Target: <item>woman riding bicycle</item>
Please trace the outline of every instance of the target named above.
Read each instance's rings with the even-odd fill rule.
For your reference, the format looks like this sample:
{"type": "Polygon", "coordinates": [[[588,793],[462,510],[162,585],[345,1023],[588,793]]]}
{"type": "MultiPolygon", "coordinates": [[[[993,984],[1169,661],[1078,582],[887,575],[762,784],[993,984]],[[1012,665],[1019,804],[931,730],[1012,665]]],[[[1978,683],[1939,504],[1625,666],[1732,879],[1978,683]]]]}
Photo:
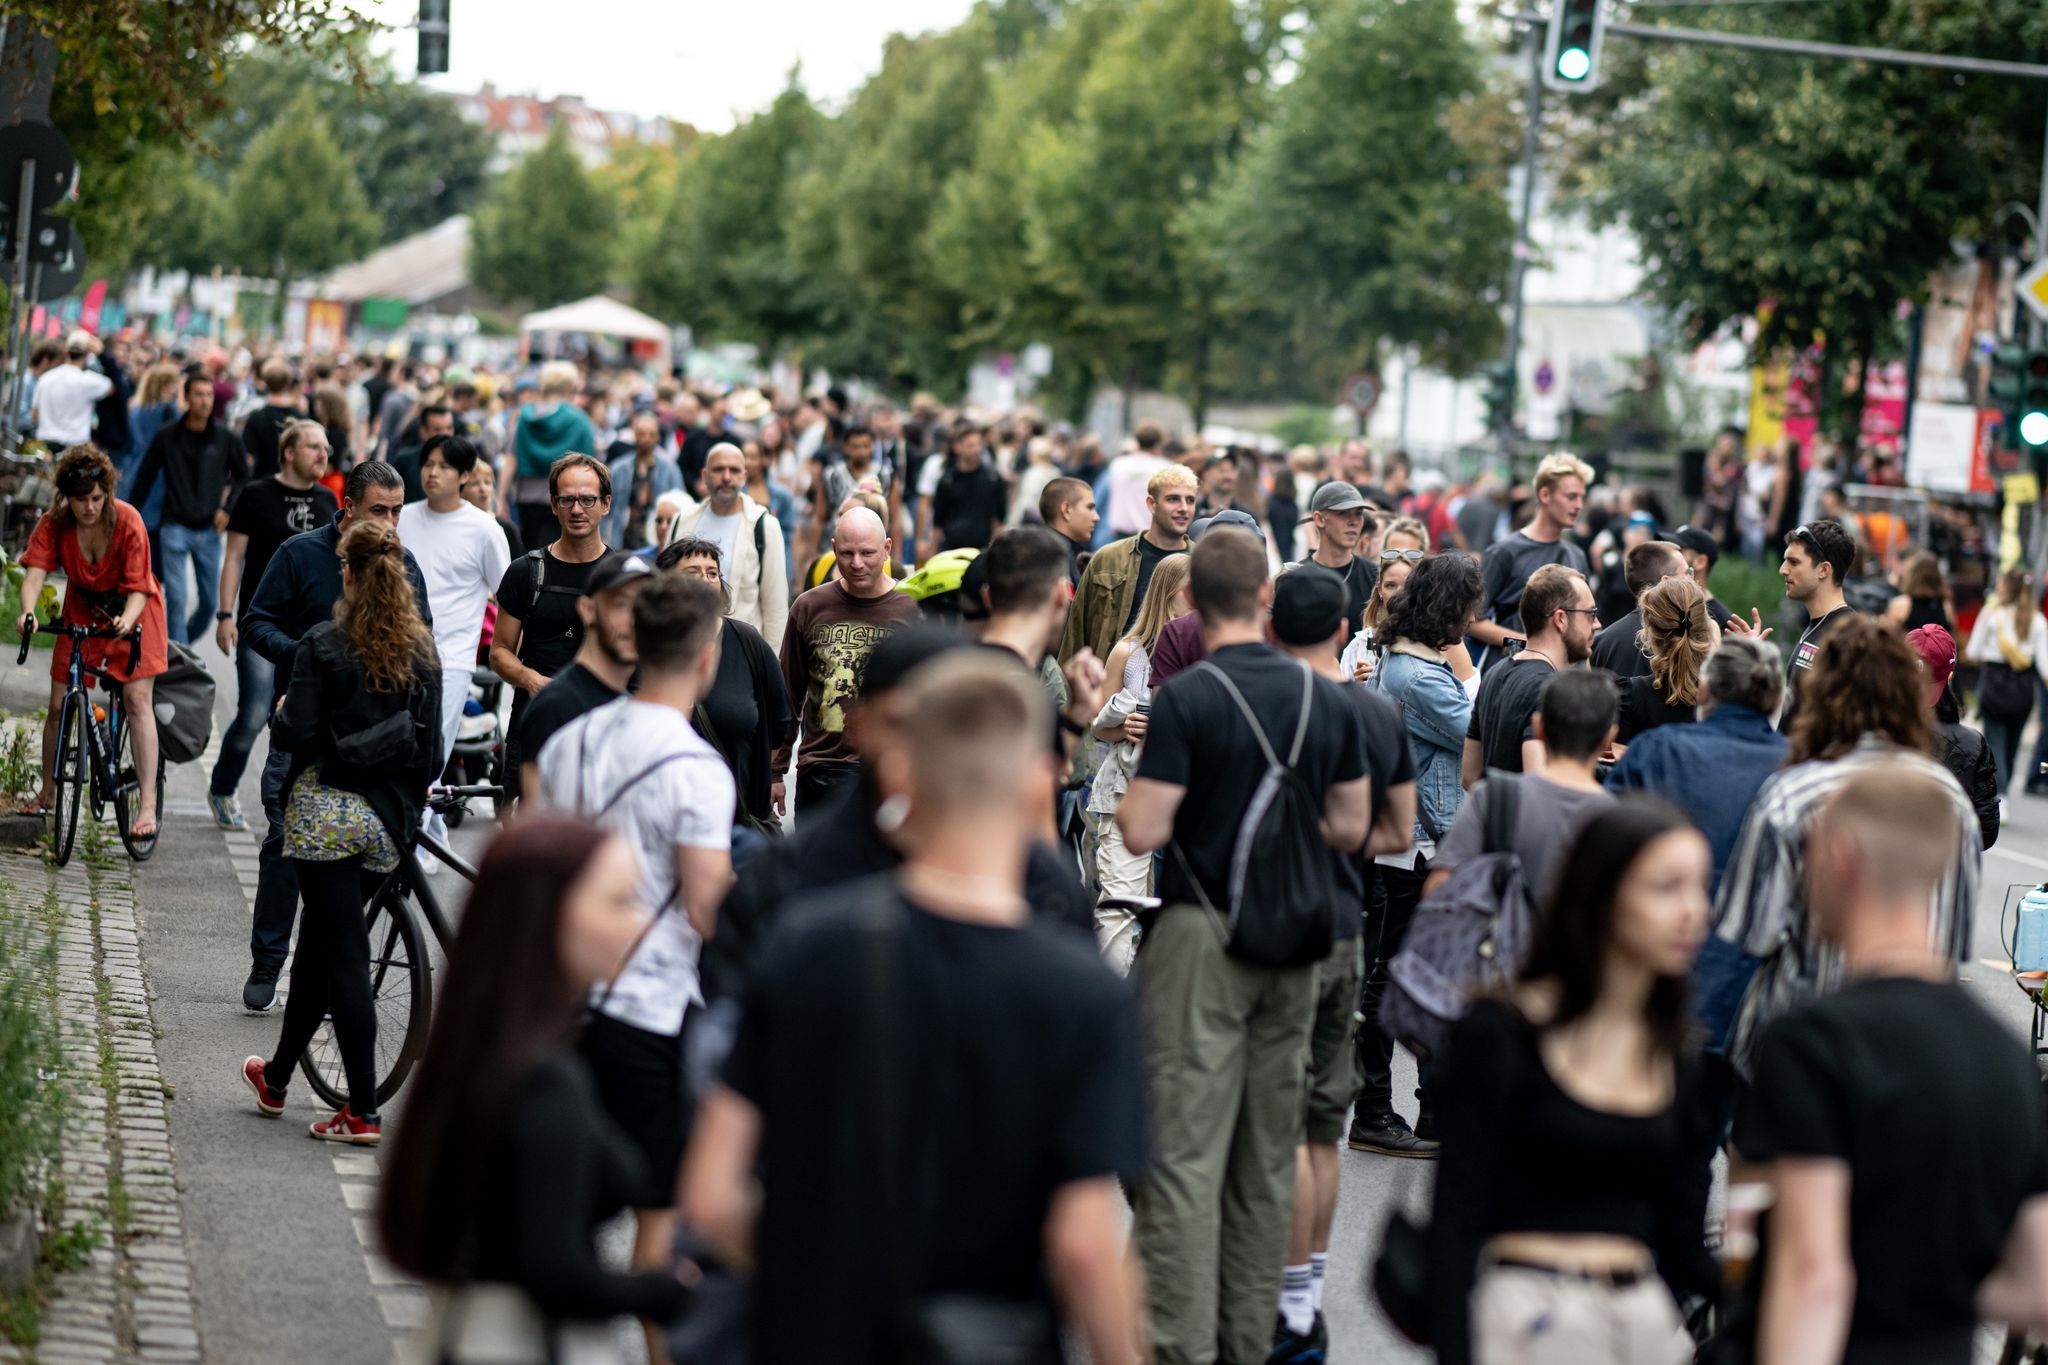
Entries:
{"type": "MultiPolygon", "coordinates": [[[[113,496],[118,476],[109,457],[89,443],[72,446],[57,463],[54,481],[59,495],[50,511],[37,522],[21,561],[25,569],[17,629],[26,631],[48,572],[61,569],[67,585],[60,620],[61,624],[102,628],[124,636],[140,623],[140,649],[129,640],[80,640],[87,667],[121,683],[138,787],[135,817],[128,833],[136,838],[154,835],[158,825],[156,772],[159,756],[157,727],[152,704],[153,678],[167,669],[167,630],[162,588],[152,574],[148,535],[140,512],[113,496]]],[[[53,650],[50,703],[42,729],[42,782],[29,813],[48,813],[55,802],[55,732],[66,689],[73,640],[58,636],[53,650]]]]}
{"type": "Polygon", "coordinates": [[[384,525],[365,522],[352,527],[340,540],[343,592],[333,620],[314,627],[300,642],[272,729],[272,742],[292,755],[286,783],[284,852],[296,865],[303,903],[293,976],[277,1049],[269,1064],[250,1056],[241,1071],[265,1116],[282,1116],[285,1086],[323,1019],[331,1016],[349,1091],[349,1104],[308,1129],[314,1138],[368,1146],[379,1143],[374,1012],[364,905],[376,878],[392,871],[417,828],[426,790],[440,767],[440,673],[432,635],[420,615],[397,536],[384,525]]]}

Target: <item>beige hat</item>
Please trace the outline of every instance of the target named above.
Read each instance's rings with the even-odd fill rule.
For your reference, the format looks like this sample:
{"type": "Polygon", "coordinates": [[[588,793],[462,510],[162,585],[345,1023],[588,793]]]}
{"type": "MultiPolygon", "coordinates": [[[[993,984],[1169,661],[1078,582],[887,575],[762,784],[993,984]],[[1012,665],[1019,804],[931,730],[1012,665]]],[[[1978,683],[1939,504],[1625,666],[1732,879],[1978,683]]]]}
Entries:
{"type": "Polygon", "coordinates": [[[69,333],[66,342],[66,350],[73,355],[96,353],[101,350],[101,344],[96,337],[83,329],[75,329],[69,333]]]}
{"type": "Polygon", "coordinates": [[[753,423],[762,421],[773,412],[773,407],[769,400],[757,389],[750,388],[734,392],[728,400],[727,408],[730,415],[739,421],[753,423]]]}

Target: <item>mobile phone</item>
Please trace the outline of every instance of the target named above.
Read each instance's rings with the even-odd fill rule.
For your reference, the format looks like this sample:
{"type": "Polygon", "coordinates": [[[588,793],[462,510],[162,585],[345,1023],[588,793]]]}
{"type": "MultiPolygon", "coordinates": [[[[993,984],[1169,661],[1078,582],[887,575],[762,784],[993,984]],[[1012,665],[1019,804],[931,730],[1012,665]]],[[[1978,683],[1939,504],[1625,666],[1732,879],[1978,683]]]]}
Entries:
{"type": "Polygon", "coordinates": [[[1503,642],[1503,652],[1508,657],[1513,657],[1524,649],[1527,644],[1527,639],[1515,637],[1507,637],[1503,642]]]}

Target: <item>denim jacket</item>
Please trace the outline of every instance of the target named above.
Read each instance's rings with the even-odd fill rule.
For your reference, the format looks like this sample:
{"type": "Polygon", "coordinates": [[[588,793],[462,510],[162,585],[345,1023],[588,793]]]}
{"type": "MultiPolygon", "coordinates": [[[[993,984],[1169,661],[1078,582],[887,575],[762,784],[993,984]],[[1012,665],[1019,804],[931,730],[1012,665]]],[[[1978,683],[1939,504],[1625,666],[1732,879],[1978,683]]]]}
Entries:
{"type": "Polygon", "coordinates": [[[1418,839],[1436,840],[1450,829],[1463,798],[1462,775],[1463,750],[1472,710],[1472,700],[1440,652],[1404,639],[1392,645],[1366,685],[1383,690],[1401,705],[1406,721],[1416,773],[1418,839]]]}

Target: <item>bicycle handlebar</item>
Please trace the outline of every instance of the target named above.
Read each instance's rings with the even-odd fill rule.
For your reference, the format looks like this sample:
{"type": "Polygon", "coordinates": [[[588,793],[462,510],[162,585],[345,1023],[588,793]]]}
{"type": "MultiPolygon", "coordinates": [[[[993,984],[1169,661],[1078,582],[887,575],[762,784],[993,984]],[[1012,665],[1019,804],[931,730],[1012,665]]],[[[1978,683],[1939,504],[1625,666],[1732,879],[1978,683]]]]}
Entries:
{"type": "Polygon", "coordinates": [[[134,648],[139,650],[141,639],[141,625],[139,621],[127,631],[116,631],[105,627],[65,623],[43,624],[30,614],[22,631],[16,666],[26,664],[29,655],[31,637],[38,632],[48,635],[68,637],[75,641],[89,639],[103,639],[113,641],[128,640],[134,648]]]}
{"type": "Polygon", "coordinates": [[[428,806],[443,813],[469,799],[486,798],[499,803],[505,802],[509,790],[502,786],[487,784],[437,786],[429,789],[426,800],[428,806]]]}

